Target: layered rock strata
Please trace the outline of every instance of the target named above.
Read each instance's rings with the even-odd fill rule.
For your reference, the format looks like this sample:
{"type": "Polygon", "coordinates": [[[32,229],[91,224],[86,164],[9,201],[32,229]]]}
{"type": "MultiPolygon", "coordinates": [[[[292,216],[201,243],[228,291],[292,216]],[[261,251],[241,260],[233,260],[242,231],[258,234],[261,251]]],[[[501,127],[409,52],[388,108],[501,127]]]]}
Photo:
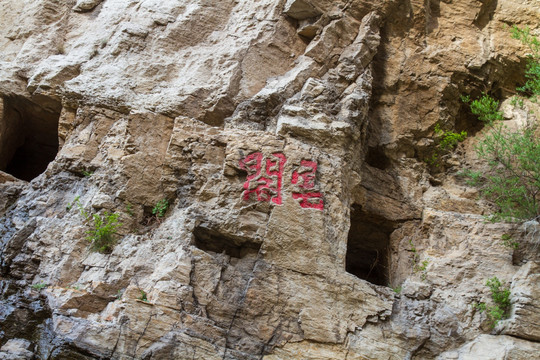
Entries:
{"type": "MultiPolygon", "coordinates": [[[[537,34],[540,11],[535,0],[465,1],[328,1],[324,0],[250,1],[55,0],[7,1],[0,3],[0,110],[0,263],[0,359],[534,359],[540,351],[538,224],[530,223],[527,228],[512,224],[484,222],[491,207],[455,174],[462,168],[478,163],[473,148],[485,131],[459,100],[461,93],[475,96],[487,91],[506,99],[523,80],[527,49],[511,38],[504,25],[528,25],[537,34]],[[512,315],[492,330],[486,317],[472,305],[490,298],[484,281],[494,275],[512,286],[512,315]],[[86,214],[119,214],[116,244],[110,253],[90,252],[86,214]],[[435,124],[473,134],[437,170],[427,166],[435,124]],[[509,233],[522,244],[518,251],[504,247],[498,239],[509,233]],[[163,217],[156,216],[155,205],[165,198],[170,205],[163,217]]],[[[538,118],[538,107],[531,103],[528,111],[508,116],[515,121],[538,118]]]]}

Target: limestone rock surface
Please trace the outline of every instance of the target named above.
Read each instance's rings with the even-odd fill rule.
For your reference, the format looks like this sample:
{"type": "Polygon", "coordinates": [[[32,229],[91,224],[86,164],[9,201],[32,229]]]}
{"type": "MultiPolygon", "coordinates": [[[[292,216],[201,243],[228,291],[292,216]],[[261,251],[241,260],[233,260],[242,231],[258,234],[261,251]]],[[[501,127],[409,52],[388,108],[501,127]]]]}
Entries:
{"type": "MultiPolygon", "coordinates": [[[[505,100],[522,81],[528,52],[502,25],[527,25],[540,36],[538,0],[461,1],[195,0],[3,0],[0,9],[0,359],[373,359],[535,359],[540,352],[538,223],[488,223],[484,217],[494,208],[456,174],[463,168],[479,163],[473,148],[485,132],[459,99],[460,94],[496,93],[505,100]],[[487,317],[472,305],[490,300],[485,280],[495,275],[511,287],[511,316],[492,330],[487,317]],[[428,164],[436,124],[472,134],[435,169],[428,164]],[[114,243],[105,252],[92,251],[90,244],[113,218],[116,226],[104,237],[114,243]],[[521,244],[517,250],[504,246],[500,240],[509,233],[521,244]]],[[[504,110],[509,123],[538,120],[538,105],[527,102],[527,110],[504,110]]]]}

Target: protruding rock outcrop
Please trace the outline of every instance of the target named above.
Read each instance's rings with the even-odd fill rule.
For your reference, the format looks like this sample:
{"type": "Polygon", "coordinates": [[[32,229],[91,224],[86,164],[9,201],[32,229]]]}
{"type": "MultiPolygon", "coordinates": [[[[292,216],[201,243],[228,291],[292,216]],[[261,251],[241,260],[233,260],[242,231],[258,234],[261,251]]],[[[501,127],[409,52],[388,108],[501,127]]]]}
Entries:
{"type": "MultiPolygon", "coordinates": [[[[505,99],[522,79],[527,50],[511,39],[503,24],[528,24],[536,34],[540,12],[534,1],[344,1],[310,0],[214,1],[8,0],[0,2],[0,110],[0,359],[354,359],[478,359],[487,353],[494,358],[531,359],[540,352],[538,322],[538,280],[537,222],[529,222],[527,230],[512,224],[484,222],[491,206],[455,174],[463,167],[477,161],[472,150],[483,128],[464,107],[458,96],[489,91],[505,99]],[[489,299],[484,283],[492,275],[511,285],[512,307],[510,317],[492,330],[485,316],[472,305],[489,299]],[[435,170],[427,165],[435,124],[471,132],[471,136],[435,170]],[[111,242],[106,252],[91,252],[89,244],[101,235],[111,242]],[[505,233],[523,242],[519,250],[500,245],[505,233]]],[[[538,120],[538,106],[527,104],[534,113],[523,115],[538,120]]]]}

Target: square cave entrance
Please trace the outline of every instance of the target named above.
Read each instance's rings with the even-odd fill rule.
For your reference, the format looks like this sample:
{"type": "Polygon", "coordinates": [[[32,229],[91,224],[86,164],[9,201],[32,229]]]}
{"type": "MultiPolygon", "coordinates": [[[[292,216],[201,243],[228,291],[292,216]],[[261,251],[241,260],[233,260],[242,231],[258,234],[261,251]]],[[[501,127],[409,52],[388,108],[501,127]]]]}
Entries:
{"type": "Polygon", "coordinates": [[[29,100],[22,96],[5,96],[0,99],[0,170],[10,174],[19,179],[29,181],[44,172],[48,165],[55,157],[59,149],[58,130],[58,125],[61,107],[60,103],[46,97],[36,98],[37,102],[29,100]]]}
{"type": "Polygon", "coordinates": [[[346,271],[354,275],[371,283],[378,285],[388,286],[390,279],[389,269],[390,267],[390,234],[394,231],[395,227],[394,223],[382,217],[364,212],[360,206],[354,205],[351,209],[350,227],[347,244],[346,263],[346,271]]]}

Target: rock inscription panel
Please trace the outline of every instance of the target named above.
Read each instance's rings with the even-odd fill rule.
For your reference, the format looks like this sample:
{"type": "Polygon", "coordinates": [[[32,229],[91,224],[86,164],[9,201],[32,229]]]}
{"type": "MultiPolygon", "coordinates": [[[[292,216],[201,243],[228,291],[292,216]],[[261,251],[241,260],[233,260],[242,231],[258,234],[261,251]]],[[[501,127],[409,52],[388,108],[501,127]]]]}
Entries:
{"type": "MultiPolygon", "coordinates": [[[[246,179],[243,185],[243,189],[242,197],[244,201],[256,200],[262,202],[271,202],[277,205],[282,205],[283,201],[283,190],[284,170],[287,159],[285,155],[280,152],[276,152],[266,155],[261,152],[255,152],[248,155],[239,161],[239,166],[248,173],[246,179]]],[[[294,167],[291,176],[290,181],[293,186],[292,198],[299,201],[299,205],[304,208],[323,210],[324,206],[323,194],[317,189],[316,180],[317,162],[312,160],[301,160],[300,165],[294,167]]]]}

